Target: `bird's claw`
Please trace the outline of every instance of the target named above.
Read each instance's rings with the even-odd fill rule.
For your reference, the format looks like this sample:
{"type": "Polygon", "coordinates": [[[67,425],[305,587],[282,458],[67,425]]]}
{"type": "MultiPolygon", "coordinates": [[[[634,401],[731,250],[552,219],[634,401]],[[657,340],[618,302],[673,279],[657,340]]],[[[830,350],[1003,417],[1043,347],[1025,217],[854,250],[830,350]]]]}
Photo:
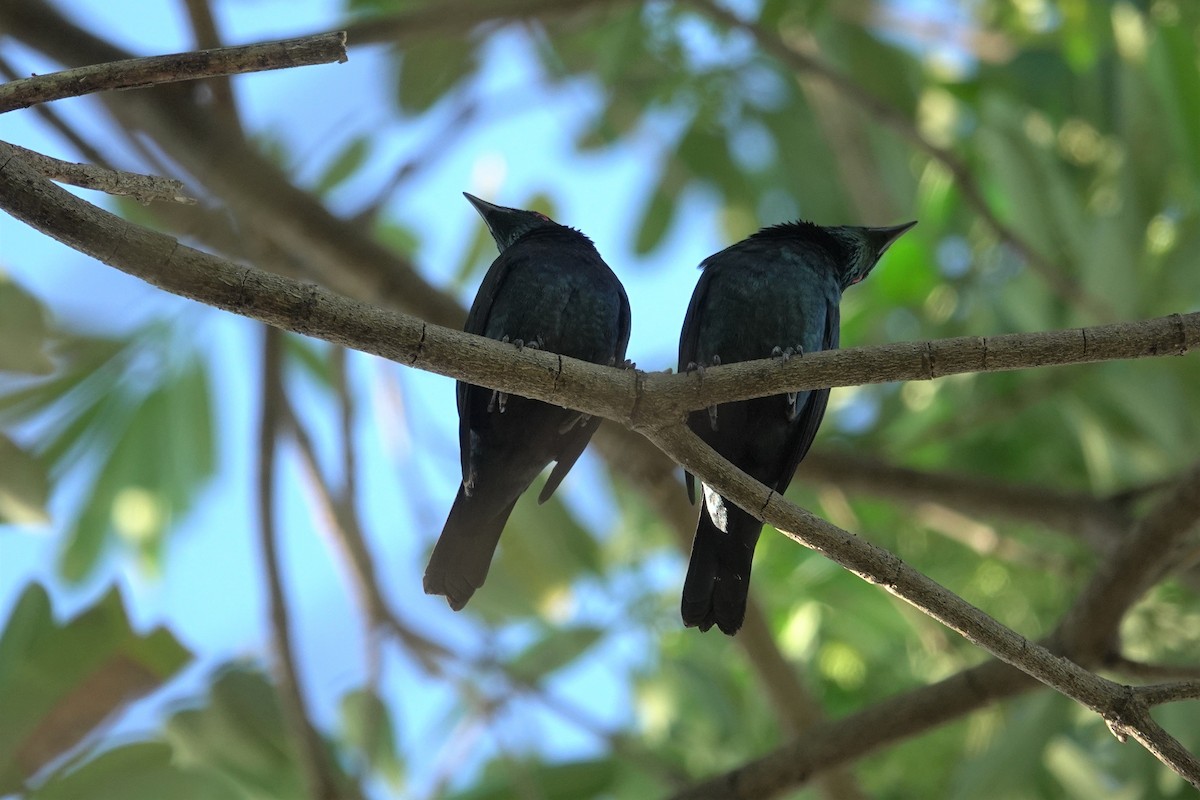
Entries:
{"type": "Polygon", "coordinates": [[[507,393],[494,390],[489,400],[487,411],[490,413],[498,408],[500,414],[505,412],[509,396],[507,393]]]}
{"type": "Polygon", "coordinates": [[[783,363],[787,363],[793,355],[795,355],[798,351],[789,346],[785,350],[779,346],[775,346],[771,352],[771,357],[780,358],[783,363]]]}
{"type": "Polygon", "coordinates": [[[707,408],[708,415],[711,427],[714,431],[718,430],[717,420],[718,414],[718,408],[715,404],[707,408]]]}

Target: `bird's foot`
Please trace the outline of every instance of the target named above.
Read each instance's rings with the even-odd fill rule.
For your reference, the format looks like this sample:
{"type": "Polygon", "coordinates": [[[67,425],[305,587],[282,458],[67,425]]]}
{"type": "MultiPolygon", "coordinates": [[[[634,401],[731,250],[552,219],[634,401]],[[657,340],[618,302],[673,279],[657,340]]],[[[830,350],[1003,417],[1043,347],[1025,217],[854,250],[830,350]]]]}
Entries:
{"type": "Polygon", "coordinates": [[[714,354],[712,357],[711,362],[713,366],[718,366],[722,363],[721,359],[719,355],[714,354]]]}
{"type": "Polygon", "coordinates": [[[771,352],[771,356],[780,359],[783,363],[787,363],[793,355],[795,355],[797,351],[790,347],[784,349],[776,345],[771,352]]]}
{"type": "Polygon", "coordinates": [[[717,418],[718,414],[718,408],[715,404],[707,408],[711,429],[715,431],[718,430],[717,418]]]}
{"type": "Polygon", "coordinates": [[[702,379],[705,368],[703,364],[693,361],[688,363],[684,369],[685,373],[698,373],[702,379]]]}
{"type": "Polygon", "coordinates": [[[490,413],[498,408],[500,413],[504,413],[508,401],[509,395],[506,393],[494,390],[489,400],[487,411],[490,413]]]}
{"type": "Polygon", "coordinates": [[[568,433],[578,425],[585,425],[591,420],[591,415],[585,414],[578,414],[572,416],[559,427],[559,435],[564,435],[568,433]]]}
{"type": "Polygon", "coordinates": [[[623,370],[634,369],[636,368],[636,363],[629,359],[624,359],[618,366],[615,356],[609,359],[608,364],[609,367],[616,367],[623,370]]]}

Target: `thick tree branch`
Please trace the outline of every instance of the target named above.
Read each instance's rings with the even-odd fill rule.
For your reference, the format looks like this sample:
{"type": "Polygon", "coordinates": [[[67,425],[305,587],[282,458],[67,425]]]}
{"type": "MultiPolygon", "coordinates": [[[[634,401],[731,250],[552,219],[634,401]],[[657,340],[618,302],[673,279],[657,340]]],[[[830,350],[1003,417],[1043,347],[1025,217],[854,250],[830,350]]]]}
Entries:
{"type": "Polygon", "coordinates": [[[931,379],[942,375],[1185,353],[1200,342],[1200,313],[1072,330],[882,345],[813,353],[784,363],[775,359],[744,362],[683,375],[610,369],[535,349],[515,347],[354,301],[323,288],[235,264],[180,244],[177,240],[130,223],[77,198],[44,179],[21,159],[10,145],[0,142],[0,207],[39,230],[103,262],[165,290],[273,325],[450,377],[583,411],[641,429],[658,427],[681,418],[686,411],[719,403],[792,391],[890,381],[931,379]]]}
{"type": "Polygon", "coordinates": [[[19,80],[0,85],[0,113],[28,107],[37,104],[96,92],[140,88],[179,81],[346,61],[345,32],[334,32],[280,41],[107,62],[19,80]]]}

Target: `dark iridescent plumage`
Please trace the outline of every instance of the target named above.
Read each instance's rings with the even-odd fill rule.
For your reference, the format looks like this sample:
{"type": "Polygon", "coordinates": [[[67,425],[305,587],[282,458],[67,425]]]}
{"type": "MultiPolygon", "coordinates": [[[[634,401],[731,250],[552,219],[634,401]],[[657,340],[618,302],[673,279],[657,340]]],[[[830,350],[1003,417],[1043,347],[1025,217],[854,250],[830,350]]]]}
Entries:
{"type": "MultiPolygon", "coordinates": [[[[464,326],[467,332],[607,365],[623,364],[630,331],[630,309],[623,287],[585,235],[534,212],[497,206],[467,195],[487,224],[500,251],[485,277],[464,326]]],[[[557,462],[539,497],[539,503],[549,498],[583,451],[600,421],[567,409],[458,382],[457,387],[461,462],[463,481],[425,572],[424,592],[445,595],[452,609],[460,610],[483,583],[503,528],[519,496],[551,461],[557,462]]]]}
{"type": "MultiPolygon", "coordinates": [[[[827,227],[798,222],[769,227],[705,260],[683,324],[679,352],[679,370],[839,347],[839,301],[844,288],[865,278],[888,246],[914,223],[889,228],[827,227]]],[[[826,408],[829,389],[724,404],[689,414],[688,426],[716,451],[753,477],[782,494],[812,443],[826,408]]],[[[763,524],[706,487],[680,607],[684,623],[706,631],[714,625],[732,636],[741,626],[745,612],[753,553],[763,524]]],[[[688,495],[695,501],[694,478],[687,474],[688,495]]]]}

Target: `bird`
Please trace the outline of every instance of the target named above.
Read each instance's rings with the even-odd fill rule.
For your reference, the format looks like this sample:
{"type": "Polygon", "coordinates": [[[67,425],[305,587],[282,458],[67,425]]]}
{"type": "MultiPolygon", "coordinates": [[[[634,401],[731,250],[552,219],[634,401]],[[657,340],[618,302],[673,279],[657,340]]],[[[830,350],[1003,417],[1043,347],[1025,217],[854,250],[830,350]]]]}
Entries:
{"type": "MultiPolygon", "coordinates": [[[[586,235],[535,211],[503,207],[464,193],[487,226],[500,252],[485,275],[467,317],[465,331],[523,347],[537,348],[603,365],[624,366],[631,325],[631,310],[624,287],[586,235]]],[[[429,595],[444,595],[451,609],[460,611],[485,580],[502,532],[516,502],[551,461],[557,462],[538,498],[539,504],[549,499],[583,451],[601,419],[543,402],[507,394],[459,381],[456,386],[462,482],[423,576],[423,589],[429,595]]]]}
{"type": "MultiPolygon", "coordinates": [[[[888,247],[917,222],[888,227],[822,226],[801,220],[763,228],[749,237],[705,259],[682,326],[678,362],[680,371],[770,357],[787,358],[839,347],[839,306],[844,289],[866,278],[888,247]]],[[[825,411],[830,389],[819,389],[722,404],[687,414],[687,426],[717,452],[766,486],[783,494],[812,443],[825,411]]],[[[703,497],[682,594],[681,613],[684,624],[707,632],[714,624],[727,635],[734,635],[744,622],[753,554],[763,523],[702,483],[703,497]]],[[[690,502],[696,501],[694,475],[685,474],[690,502]]]]}

